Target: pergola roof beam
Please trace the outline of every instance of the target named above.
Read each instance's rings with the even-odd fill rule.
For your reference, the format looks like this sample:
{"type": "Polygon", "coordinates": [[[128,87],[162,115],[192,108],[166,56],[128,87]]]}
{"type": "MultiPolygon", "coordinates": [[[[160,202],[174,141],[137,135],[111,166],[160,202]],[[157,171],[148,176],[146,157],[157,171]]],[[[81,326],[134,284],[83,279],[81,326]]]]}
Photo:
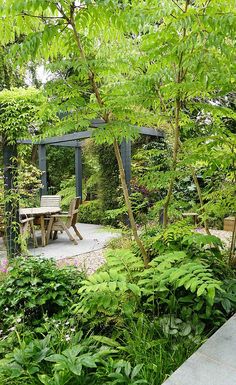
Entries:
{"type": "Polygon", "coordinates": [[[50,145],[54,146],[67,147],[81,147],[84,143],[84,141],[67,141],[69,142],[51,143],[50,145]]]}
{"type": "Polygon", "coordinates": [[[40,144],[48,144],[61,143],[65,142],[74,141],[82,139],[89,138],[92,136],[92,131],[80,131],[82,132],[78,132],[64,135],[60,136],[52,137],[40,140],[40,144]]]}
{"type": "MultiPolygon", "coordinates": [[[[77,147],[78,140],[89,138],[92,136],[92,130],[88,131],[84,131],[68,134],[43,139],[39,141],[35,142],[35,144],[42,144],[57,145],[66,146],[77,147]]],[[[140,134],[148,135],[158,137],[163,137],[164,135],[162,131],[153,128],[145,127],[134,127],[138,129],[140,134]]],[[[23,139],[25,140],[20,140],[19,143],[24,144],[34,144],[33,140],[27,139],[23,139]]],[[[101,121],[97,121],[92,124],[94,128],[96,123],[97,127],[101,126],[101,124],[105,124],[101,121]]]]}
{"type": "Polygon", "coordinates": [[[157,129],[146,127],[139,127],[139,131],[141,134],[153,136],[160,137],[164,137],[164,135],[162,131],[157,129]]]}

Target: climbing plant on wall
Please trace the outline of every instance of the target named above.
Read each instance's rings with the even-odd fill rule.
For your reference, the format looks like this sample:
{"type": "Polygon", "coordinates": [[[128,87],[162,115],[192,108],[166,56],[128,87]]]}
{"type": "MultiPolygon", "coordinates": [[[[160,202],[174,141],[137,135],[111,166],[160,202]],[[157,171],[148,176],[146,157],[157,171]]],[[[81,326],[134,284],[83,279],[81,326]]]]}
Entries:
{"type": "Polygon", "coordinates": [[[4,174],[4,182],[5,196],[4,194],[5,208],[6,234],[8,255],[11,257],[17,255],[20,251],[19,232],[19,201],[20,197],[18,189],[18,165],[19,161],[17,147],[17,141],[22,138],[29,135],[30,126],[37,124],[37,114],[39,119],[39,111],[43,101],[43,97],[39,90],[32,89],[21,89],[4,90],[0,92],[0,135],[2,136],[3,148],[4,174]]]}

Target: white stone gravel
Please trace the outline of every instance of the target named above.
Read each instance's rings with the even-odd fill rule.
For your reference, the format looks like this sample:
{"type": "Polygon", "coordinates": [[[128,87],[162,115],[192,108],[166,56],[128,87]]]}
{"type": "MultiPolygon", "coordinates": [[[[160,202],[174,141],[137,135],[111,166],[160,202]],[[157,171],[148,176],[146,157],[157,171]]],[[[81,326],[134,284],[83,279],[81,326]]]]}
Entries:
{"type": "MultiPolygon", "coordinates": [[[[214,235],[221,239],[226,248],[230,248],[231,241],[232,237],[232,232],[230,231],[219,230],[213,229],[209,229],[212,236],[213,235],[214,235]]],[[[202,234],[206,234],[205,229],[201,228],[202,229],[196,229],[196,231],[202,233],[202,234]]]]}
{"type": "Polygon", "coordinates": [[[99,249],[101,250],[94,251],[80,255],[75,257],[62,259],[56,262],[59,267],[67,265],[72,265],[76,266],[79,270],[84,272],[88,275],[92,274],[106,262],[106,260],[104,256],[104,253],[105,249],[99,249]]]}

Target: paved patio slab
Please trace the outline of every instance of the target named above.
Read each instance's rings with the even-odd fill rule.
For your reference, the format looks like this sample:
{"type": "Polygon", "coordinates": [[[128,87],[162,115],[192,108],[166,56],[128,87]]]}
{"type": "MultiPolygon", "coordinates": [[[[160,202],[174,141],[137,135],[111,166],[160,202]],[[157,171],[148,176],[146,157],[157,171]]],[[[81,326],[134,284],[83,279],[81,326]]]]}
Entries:
{"type": "Polygon", "coordinates": [[[208,340],[182,365],[172,374],[168,380],[163,383],[163,385],[236,385],[236,315],[235,315],[229,320],[208,340]]]}
{"type": "MultiPolygon", "coordinates": [[[[46,247],[30,248],[29,250],[30,254],[35,255],[39,255],[44,258],[53,258],[57,260],[70,257],[77,256],[99,250],[105,247],[108,242],[114,238],[120,236],[120,233],[115,231],[111,231],[99,225],[87,224],[82,223],[77,225],[80,232],[83,237],[83,241],[78,239],[78,245],[74,245],[74,243],[70,241],[67,235],[63,233],[58,232],[58,239],[54,240],[50,240],[48,245],[46,247]]],[[[73,233],[73,230],[70,231],[73,233]]]]}
{"type": "MultiPolygon", "coordinates": [[[[56,260],[60,260],[65,258],[77,256],[99,250],[105,247],[108,242],[113,239],[120,236],[120,231],[110,230],[99,225],[87,224],[81,223],[83,224],[77,224],[80,232],[83,237],[83,241],[78,239],[78,245],[74,245],[74,243],[69,240],[68,236],[64,233],[58,233],[58,239],[54,240],[50,240],[48,245],[44,247],[33,248],[32,246],[29,246],[29,251],[31,255],[38,256],[45,258],[53,258],[56,260]]],[[[5,256],[5,251],[2,243],[0,246],[0,257],[5,256]]],[[[70,231],[73,233],[73,230],[70,231]]],[[[39,242],[40,244],[40,237],[39,242]]]]}

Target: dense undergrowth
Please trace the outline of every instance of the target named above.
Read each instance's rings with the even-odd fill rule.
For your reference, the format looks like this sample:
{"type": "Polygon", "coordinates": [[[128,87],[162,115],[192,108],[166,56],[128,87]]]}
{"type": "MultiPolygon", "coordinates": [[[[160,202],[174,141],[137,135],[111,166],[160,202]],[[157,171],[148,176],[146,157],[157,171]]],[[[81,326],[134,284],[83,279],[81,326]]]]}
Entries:
{"type": "Polygon", "coordinates": [[[107,254],[107,264],[92,276],[87,277],[72,267],[58,269],[53,261],[34,258],[18,258],[11,263],[6,274],[2,274],[0,289],[0,327],[1,331],[0,344],[0,383],[13,385],[120,384],[160,384],[206,340],[236,309],[236,277],[227,264],[220,240],[216,237],[193,233],[189,227],[176,224],[164,230],[159,228],[149,229],[143,236],[143,240],[152,258],[149,269],[144,269],[138,250],[132,243],[128,249],[110,249],[107,254]]]}

